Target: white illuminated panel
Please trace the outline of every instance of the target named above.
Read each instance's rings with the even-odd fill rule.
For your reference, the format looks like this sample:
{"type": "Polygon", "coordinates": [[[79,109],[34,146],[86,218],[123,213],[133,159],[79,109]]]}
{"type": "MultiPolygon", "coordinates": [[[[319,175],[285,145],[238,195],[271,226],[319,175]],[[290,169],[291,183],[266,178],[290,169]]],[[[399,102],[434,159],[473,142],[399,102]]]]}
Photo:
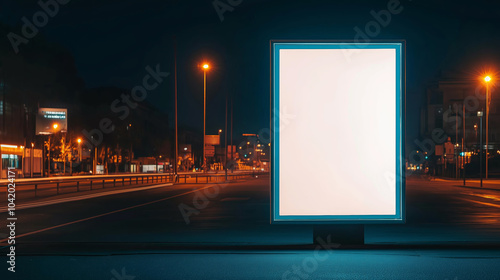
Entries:
{"type": "Polygon", "coordinates": [[[401,45],[376,45],[363,48],[334,44],[300,44],[278,44],[274,44],[273,132],[274,139],[273,160],[273,221],[332,221],[401,220],[401,185],[399,170],[401,163],[401,131],[399,107],[401,103],[401,45]]]}

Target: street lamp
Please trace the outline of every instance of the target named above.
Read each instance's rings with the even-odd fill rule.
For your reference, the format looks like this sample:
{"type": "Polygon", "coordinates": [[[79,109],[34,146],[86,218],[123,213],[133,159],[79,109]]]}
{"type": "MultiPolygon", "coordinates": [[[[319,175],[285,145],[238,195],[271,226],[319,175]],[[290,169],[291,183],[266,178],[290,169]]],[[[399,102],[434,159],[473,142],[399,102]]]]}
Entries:
{"type": "Polygon", "coordinates": [[[81,145],[82,139],[80,138],[77,139],[78,147],[78,152],[79,158],[79,162],[81,162],[81,145]]]}
{"type": "Polygon", "coordinates": [[[489,83],[491,82],[492,78],[488,75],[484,77],[484,80],[486,84],[486,137],[485,141],[486,147],[486,157],[485,176],[486,180],[488,177],[488,169],[489,151],[488,141],[489,139],[489,108],[490,102],[489,93],[490,95],[489,88],[489,83]]]}
{"type": "Polygon", "coordinates": [[[479,145],[480,147],[479,151],[480,155],[480,186],[482,189],[483,182],[482,167],[483,147],[482,140],[483,130],[482,132],[483,124],[483,112],[478,110],[477,115],[480,119],[480,141],[479,145]]]}
{"type": "MultiPolygon", "coordinates": [[[[218,131],[219,145],[219,149],[222,148],[222,144],[221,137],[220,138],[222,131],[222,129],[219,129],[218,131]]],[[[222,161],[221,159],[219,163],[223,162],[222,161]]]]}
{"type": "Polygon", "coordinates": [[[31,142],[30,159],[30,177],[33,178],[33,172],[34,162],[33,164],[34,156],[34,142],[31,142]]]}
{"type": "Polygon", "coordinates": [[[205,144],[206,124],[206,81],[207,71],[208,71],[210,67],[208,63],[204,63],[202,66],[204,74],[204,112],[203,131],[203,169],[205,173],[206,171],[206,162],[205,148],[205,144]]]}
{"type": "Polygon", "coordinates": [[[55,133],[58,128],[58,124],[56,123],[55,122],[52,126],[54,133],[48,135],[47,137],[48,155],[48,164],[47,173],[48,177],[50,177],[51,165],[51,158],[50,154],[51,146],[51,136],[55,133]]]}

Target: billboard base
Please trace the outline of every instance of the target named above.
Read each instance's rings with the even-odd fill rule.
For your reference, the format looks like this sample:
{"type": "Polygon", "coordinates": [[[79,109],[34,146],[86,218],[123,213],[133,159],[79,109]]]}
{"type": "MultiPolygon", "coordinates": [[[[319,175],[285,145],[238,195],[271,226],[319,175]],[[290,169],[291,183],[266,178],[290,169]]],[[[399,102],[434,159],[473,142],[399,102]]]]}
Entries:
{"type": "Polygon", "coordinates": [[[341,246],[344,245],[364,245],[364,225],[354,224],[350,225],[315,225],[313,228],[313,244],[323,246],[325,245],[325,243],[330,245],[337,244],[341,246]]]}

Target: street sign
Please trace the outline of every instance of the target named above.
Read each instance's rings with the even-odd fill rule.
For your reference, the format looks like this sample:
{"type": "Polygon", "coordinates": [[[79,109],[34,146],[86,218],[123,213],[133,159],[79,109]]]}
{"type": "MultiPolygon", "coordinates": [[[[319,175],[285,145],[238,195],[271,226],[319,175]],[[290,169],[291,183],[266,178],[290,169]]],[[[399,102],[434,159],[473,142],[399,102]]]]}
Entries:
{"type": "Polygon", "coordinates": [[[402,222],[404,218],[404,98],[405,94],[404,65],[404,42],[386,43],[353,43],[290,41],[271,41],[272,58],[271,77],[272,168],[271,172],[272,194],[272,222],[303,223],[339,223],[402,222]]]}
{"type": "Polygon", "coordinates": [[[205,145],[205,156],[208,157],[214,157],[215,155],[215,146],[209,145],[205,145]]]}
{"type": "Polygon", "coordinates": [[[205,135],[205,145],[220,145],[220,136],[218,135],[205,135]]]}

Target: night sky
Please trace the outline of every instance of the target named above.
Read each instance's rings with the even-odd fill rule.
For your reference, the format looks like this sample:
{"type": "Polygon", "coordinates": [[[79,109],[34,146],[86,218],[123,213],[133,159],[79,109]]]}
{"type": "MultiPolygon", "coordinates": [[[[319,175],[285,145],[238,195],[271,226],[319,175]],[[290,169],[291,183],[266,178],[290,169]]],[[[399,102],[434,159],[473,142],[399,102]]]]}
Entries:
{"type": "MultiPolygon", "coordinates": [[[[225,12],[222,22],[211,1],[111,0],[73,0],[60,7],[59,13],[40,31],[47,40],[63,46],[73,54],[79,74],[87,88],[106,86],[130,88],[141,83],[147,65],[153,66],[160,64],[160,70],[172,73],[159,87],[148,95],[148,101],[169,114],[169,119],[173,120],[173,37],[177,37],[178,51],[179,102],[179,123],[202,130],[203,109],[203,73],[196,66],[205,60],[214,65],[208,76],[207,111],[207,134],[216,134],[219,128],[223,128],[225,95],[234,96],[234,134],[257,133],[260,129],[269,127],[269,39],[354,39],[356,26],[362,29],[374,18],[369,12],[386,9],[389,1],[280,1],[244,0],[230,12],[225,12]]],[[[402,39],[407,40],[407,119],[408,143],[418,136],[420,111],[423,104],[426,84],[439,78],[442,73],[455,73],[467,80],[477,76],[482,70],[500,65],[500,6],[492,1],[433,1],[401,0],[402,12],[391,17],[391,21],[373,40],[402,39]]],[[[0,21],[19,31],[22,16],[30,17],[40,9],[36,1],[2,0],[0,21]]]]}

